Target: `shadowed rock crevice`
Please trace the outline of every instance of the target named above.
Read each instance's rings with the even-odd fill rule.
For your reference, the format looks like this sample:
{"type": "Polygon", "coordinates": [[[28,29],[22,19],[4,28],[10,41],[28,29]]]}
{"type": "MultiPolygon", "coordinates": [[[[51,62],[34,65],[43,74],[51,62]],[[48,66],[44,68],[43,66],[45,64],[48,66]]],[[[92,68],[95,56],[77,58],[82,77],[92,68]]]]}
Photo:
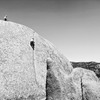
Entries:
{"type": "Polygon", "coordinates": [[[83,91],[83,85],[84,87],[83,83],[82,79],[83,81],[82,76],[80,80],[81,82],[81,88],[82,100],[84,100],[83,91]]]}
{"type": "Polygon", "coordinates": [[[33,50],[34,50],[35,46],[35,43],[33,38],[30,42],[30,44],[33,50]]]}
{"type": "Polygon", "coordinates": [[[56,75],[55,77],[53,70],[52,72],[52,62],[51,61],[47,61],[47,69],[46,82],[46,100],[61,100],[61,90],[59,82],[57,79],[56,75]]]}

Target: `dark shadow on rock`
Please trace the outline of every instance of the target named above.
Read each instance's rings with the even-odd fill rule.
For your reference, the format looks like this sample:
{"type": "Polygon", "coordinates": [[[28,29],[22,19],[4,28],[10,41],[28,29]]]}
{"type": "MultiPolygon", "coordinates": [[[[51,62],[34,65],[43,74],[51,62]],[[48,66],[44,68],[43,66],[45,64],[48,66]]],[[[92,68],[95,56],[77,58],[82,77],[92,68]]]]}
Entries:
{"type": "Polygon", "coordinates": [[[34,50],[35,44],[34,39],[30,41],[30,44],[33,50],[34,50]]]}
{"type": "Polygon", "coordinates": [[[53,65],[51,61],[47,61],[47,69],[46,82],[46,100],[61,100],[61,90],[59,82],[57,79],[57,78],[52,70],[52,65],[53,65]]]}

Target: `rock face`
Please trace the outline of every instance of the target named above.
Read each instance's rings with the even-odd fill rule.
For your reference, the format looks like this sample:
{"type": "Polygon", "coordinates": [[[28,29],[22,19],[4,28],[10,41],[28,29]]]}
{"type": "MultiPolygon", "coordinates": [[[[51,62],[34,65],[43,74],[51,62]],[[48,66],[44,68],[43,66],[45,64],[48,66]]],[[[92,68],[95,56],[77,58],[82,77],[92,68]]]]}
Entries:
{"type": "Polygon", "coordinates": [[[72,72],[73,68],[70,63],[62,54],[58,52],[52,44],[45,39],[40,36],[35,32],[31,29],[25,26],[11,22],[7,21],[0,21],[0,100],[48,100],[67,100],[66,97],[67,99],[66,92],[65,94],[62,92],[65,92],[65,86],[66,86],[65,81],[67,76],[72,72]],[[47,90],[47,94],[46,92],[47,90]]]}
{"type": "Polygon", "coordinates": [[[73,82],[77,85],[75,86],[79,88],[77,89],[81,91],[80,94],[81,92],[81,99],[79,100],[100,100],[100,63],[92,62],[71,62],[72,65],[74,69],[72,73],[71,73],[73,78],[73,82]]]}
{"type": "MultiPolygon", "coordinates": [[[[93,71],[81,68],[75,68],[71,74],[71,76],[73,79],[73,81],[77,88],[76,90],[78,90],[77,95],[79,100],[96,100],[100,100],[100,81],[99,80],[93,71]],[[80,96],[80,99],[79,98],[80,96]]],[[[73,99],[76,100],[78,99],[73,99]]]]}
{"type": "Polygon", "coordinates": [[[81,68],[73,68],[70,62],[60,53],[57,50],[51,43],[39,35],[31,29],[25,26],[11,22],[7,21],[0,21],[0,100],[100,100],[100,82],[98,78],[94,72],[93,71],[81,68]]]}

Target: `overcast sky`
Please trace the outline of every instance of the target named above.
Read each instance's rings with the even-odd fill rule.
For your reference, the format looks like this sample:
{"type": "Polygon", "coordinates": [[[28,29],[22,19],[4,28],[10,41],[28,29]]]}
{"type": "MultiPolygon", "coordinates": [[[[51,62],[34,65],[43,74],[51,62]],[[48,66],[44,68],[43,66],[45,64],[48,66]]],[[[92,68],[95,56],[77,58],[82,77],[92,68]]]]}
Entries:
{"type": "Polygon", "coordinates": [[[54,44],[58,49],[60,51],[66,56],[68,60],[73,61],[96,61],[100,62],[100,1],[99,3],[100,0],[0,0],[0,19],[3,19],[4,15],[8,14],[8,19],[11,21],[18,23],[23,24],[31,28],[54,44]]]}

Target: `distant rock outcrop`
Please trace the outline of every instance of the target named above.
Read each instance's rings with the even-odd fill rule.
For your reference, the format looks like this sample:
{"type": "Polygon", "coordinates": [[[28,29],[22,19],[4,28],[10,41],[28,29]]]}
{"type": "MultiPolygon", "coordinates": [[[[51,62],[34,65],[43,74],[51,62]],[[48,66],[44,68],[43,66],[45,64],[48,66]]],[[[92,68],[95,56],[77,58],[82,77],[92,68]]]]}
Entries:
{"type": "Polygon", "coordinates": [[[73,67],[74,68],[78,67],[88,69],[94,71],[98,78],[100,78],[100,63],[94,62],[71,62],[71,63],[73,67]]]}

